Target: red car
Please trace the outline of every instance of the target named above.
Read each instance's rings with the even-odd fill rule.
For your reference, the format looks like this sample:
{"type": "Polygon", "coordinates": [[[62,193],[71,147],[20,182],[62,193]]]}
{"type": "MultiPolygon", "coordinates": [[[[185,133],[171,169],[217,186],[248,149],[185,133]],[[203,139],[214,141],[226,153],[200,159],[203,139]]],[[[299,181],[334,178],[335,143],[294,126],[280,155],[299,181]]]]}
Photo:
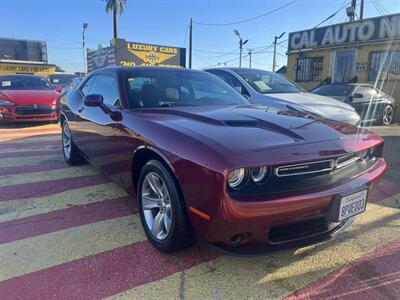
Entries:
{"type": "Polygon", "coordinates": [[[57,101],[60,95],[50,83],[44,78],[40,76],[30,75],[0,75],[0,120],[9,121],[53,121],[58,119],[57,106],[57,101]]]}
{"type": "Polygon", "coordinates": [[[235,90],[218,78],[205,72],[183,69],[144,67],[115,67],[96,70],[83,80],[80,86],[60,99],[60,119],[62,126],[62,143],[65,160],[71,164],[80,164],[86,159],[135,196],[145,233],[152,244],[161,251],[171,252],[191,245],[195,236],[231,253],[252,254],[311,243],[332,237],[342,231],[353,222],[355,216],[365,210],[368,194],[376,181],[385,171],[387,166],[382,156],[383,142],[382,138],[362,128],[308,115],[290,108],[276,108],[252,105],[235,90]]]}

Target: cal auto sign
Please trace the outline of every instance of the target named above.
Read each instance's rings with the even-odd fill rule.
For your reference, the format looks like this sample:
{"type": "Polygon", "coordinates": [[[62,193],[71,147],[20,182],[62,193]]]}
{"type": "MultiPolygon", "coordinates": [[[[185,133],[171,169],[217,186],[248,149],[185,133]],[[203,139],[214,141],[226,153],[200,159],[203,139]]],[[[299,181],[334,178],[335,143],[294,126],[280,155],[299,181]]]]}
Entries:
{"type": "Polygon", "coordinates": [[[366,19],[359,21],[345,23],[329,26],[311,29],[297,32],[293,32],[289,34],[289,40],[288,51],[290,52],[305,49],[323,48],[348,44],[357,44],[371,42],[400,39],[400,14],[395,14],[374,18],[366,19]]]}

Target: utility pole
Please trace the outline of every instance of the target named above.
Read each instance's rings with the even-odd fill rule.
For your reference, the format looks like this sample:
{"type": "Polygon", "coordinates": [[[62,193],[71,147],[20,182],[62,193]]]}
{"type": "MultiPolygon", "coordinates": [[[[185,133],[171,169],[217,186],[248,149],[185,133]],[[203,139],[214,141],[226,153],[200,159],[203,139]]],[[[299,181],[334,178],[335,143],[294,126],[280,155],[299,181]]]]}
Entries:
{"type": "Polygon", "coordinates": [[[359,19],[361,20],[363,19],[364,9],[364,0],[361,0],[360,7],[360,14],[359,19]]]}
{"type": "Polygon", "coordinates": [[[281,36],[275,36],[274,38],[273,47],[274,45],[273,50],[273,60],[272,71],[275,72],[276,64],[276,52],[277,40],[278,40],[286,33],[284,32],[279,35],[281,36]]]}
{"type": "Polygon", "coordinates": [[[190,18],[189,33],[189,67],[191,70],[192,66],[192,33],[193,25],[192,18],[190,18]]]}
{"type": "Polygon", "coordinates": [[[253,49],[249,49],[248,56],[249,54],[249,68],[253,67],[252,66],[252,53],[253,49]]]}
{"type": "Polygon", "coordinates": [[[240,35],[239,31],[235,29],[234,32],[238,37],[239,39],[239,47],[240,51],[239,62],[239,68],[241,68],[242,56],[243,49],[243,45],[244,45],[249,41],[247,40],[243,40],[241,36],[240,35]]]}
{"type": "Polygon", "coordinates": [[[87,74],[87,70],[86,55],[86,47],[85,32],[88,26],[88,23],[83,23],[82,39],[83,53],[84,72],[85,76],[87,74]]]}

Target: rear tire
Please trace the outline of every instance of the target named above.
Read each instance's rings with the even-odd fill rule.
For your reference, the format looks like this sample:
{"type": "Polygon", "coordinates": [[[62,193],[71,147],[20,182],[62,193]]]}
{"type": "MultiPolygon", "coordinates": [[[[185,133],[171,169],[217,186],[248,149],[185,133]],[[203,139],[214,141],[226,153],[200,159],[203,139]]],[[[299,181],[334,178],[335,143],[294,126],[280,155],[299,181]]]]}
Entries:
{"type": "Polygon", "coordinates": [[[168,253],[184,249],[192,245],[194,241],[193,234],[188,221],[185,204],[181,196],[175,179],[171,173],[162,163],[157,160],[151,160],[146,163],[142,169],[139,177],[137,193],[139,206],[139,211],[143,227],[146,235],[151,244],[160,251],[168,253]]]}
{"type": "Polygon", "coordinates": [[[72,139],[72,137],[71,132],[69,128],[68,123],[65,119],[61,124],[62,132],[62,146],[64,158],[67,163],[71,165],[79,165],[84,163],[85,161],[84,157],[83,157],[74,143],[72,139]]]}

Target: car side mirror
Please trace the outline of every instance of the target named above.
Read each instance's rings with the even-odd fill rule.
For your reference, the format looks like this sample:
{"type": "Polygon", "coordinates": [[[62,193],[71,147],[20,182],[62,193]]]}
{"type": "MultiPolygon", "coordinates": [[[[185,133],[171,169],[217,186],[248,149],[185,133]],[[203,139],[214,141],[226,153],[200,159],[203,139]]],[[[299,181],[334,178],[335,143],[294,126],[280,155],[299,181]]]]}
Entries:
{"type": "Polygon", "coordinates": [[[103,102],[103,96],[98,94],[89,94],[84,97],[84,105],[90,107],[98,107],[102,106],[103,102]]]}
{"type": "Polygon", "coordinates": [[[56,90],[57,92],[61,92],[63,90],[63,86],[59,85],[57,87],[56,85],[56,90]]]}
{"type": "Polygon", "coordinates": [[[351,95],[347,97],[347,102],[349,103],[353,102],[354,98],[354,97],[355,96],[351,95]]]}
{"type": "Polygon", "coordinates": [[[355,93],[353,96],[353,98],[364,98],[364,95],[359,93],[355,93]]]}

